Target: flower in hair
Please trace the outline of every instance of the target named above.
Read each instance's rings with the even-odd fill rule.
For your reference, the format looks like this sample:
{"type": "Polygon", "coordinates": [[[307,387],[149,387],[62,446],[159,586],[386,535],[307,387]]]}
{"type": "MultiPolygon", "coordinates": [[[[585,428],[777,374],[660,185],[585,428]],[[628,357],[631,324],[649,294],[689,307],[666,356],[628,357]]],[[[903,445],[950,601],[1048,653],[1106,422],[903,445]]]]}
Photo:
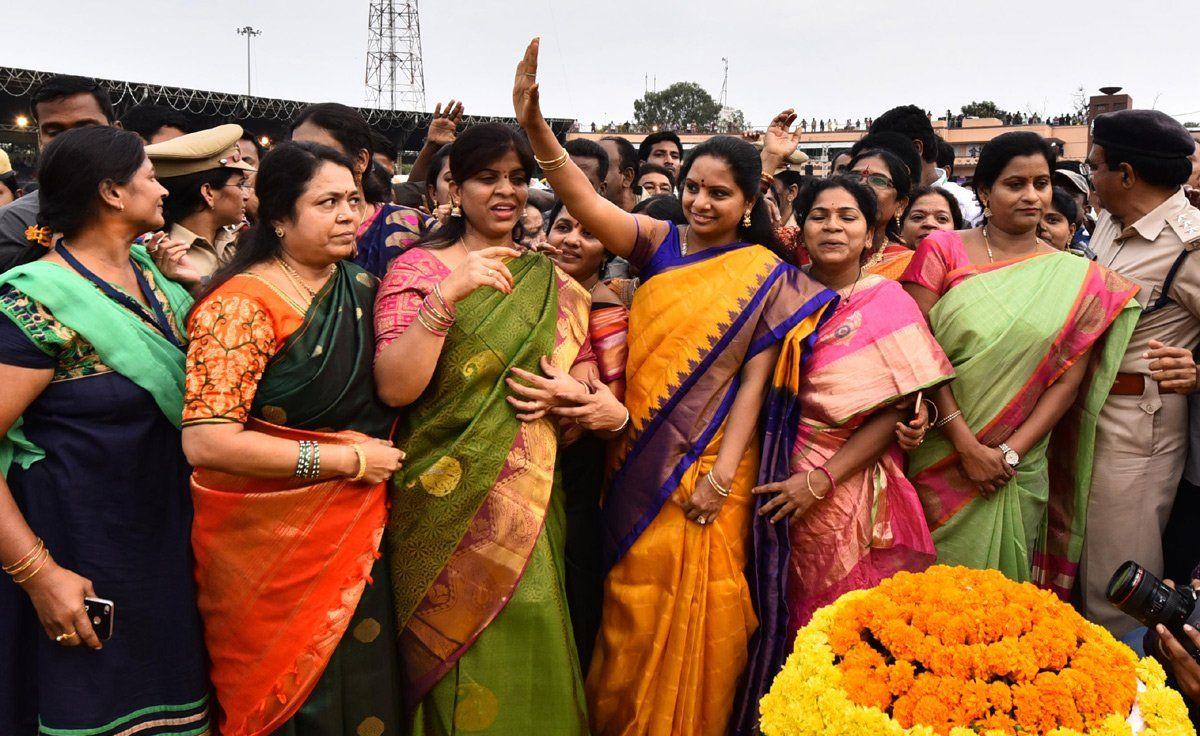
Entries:
{"type": "Polygon", "coordinates": [[[26,229],[24,234],[26,239],[47,248],[51,245],[53,237],[53,232],[49,227],[32,225],[26,229]]]}

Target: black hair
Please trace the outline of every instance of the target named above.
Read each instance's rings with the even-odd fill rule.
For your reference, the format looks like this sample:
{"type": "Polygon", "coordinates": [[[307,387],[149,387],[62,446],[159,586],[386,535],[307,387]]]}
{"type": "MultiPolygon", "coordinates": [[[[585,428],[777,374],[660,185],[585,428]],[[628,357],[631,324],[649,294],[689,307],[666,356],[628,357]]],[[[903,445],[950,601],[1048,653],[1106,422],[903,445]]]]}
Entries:
{"type": "Polygon", "coordinates": [[[897,132],[914,141],[921,140],[922,146],[921,158],[927,162],[936,162],[938,154],[938,139],[926,113],[918,107],[912,104],[892,108],[873,121],[869,129],[869,133],[886,132],[897,132]]]}
{"type": "Polygon", "coordinates": [[[1097,144],[1103,148],[1106,168],[1111,171],[1117,171],[1122,163],[1128,163],[1139,178],[1154,186],[1175,188],[1181,186],[1187,182],[1192,172],[1192,162],[1186,158],[1165,159],[1149,157],[1112,144],[1097,144]]]}
{"type": "Polygon", "coordinates": [[[1011,160],[1021,156],[1041,156],[1045,158],[1050,172],[1054,171],[1057,159],[1054,147],[1045,139],[1036,133],[1025,131],[1015,131],[1002,134],[985,143],[980,152],[974,175],[974,186],[977,196],[982,189],[990,189],[1011,160]]]}
{"type": "Polygon", "coordinates": [[[162,178],[158,181],[170,192],[164,201],[164,227],[168,228],[185,218],[204,209],[207,205],[202,194],[202,188],[206,184],[214,190],[228,185],[235,176],[240,180],[243,174],[241,170],[220,167],[179,176],[162,178]]]}
{"type": "Polygon", "coordinates": [[[672,131],[660,131],[651,134],[642,141],[638,149],[638,156],[640,160],[644,161],[648,160],[655,144],[665,141],[673,142],[677,147],[682,158],[683,154],[683,147],[682,142],[678,135],[672,131]]]}
{"type": "Polygon", "coordinates": [[[803,185],[806,179],[805,175],[790,169],[785,169],[774,174],[775,180],[779,186],[780,192],[785,192],[793,185],[799,188],[803,185]]]}
{"type": "MultiPolygon", "coordinates": [[[[368,162],[374,154],[373,132],[359,112],[352,108],[338,103],[317,103],[304,108],[291,123],[289,132],[293,133],[298,127],[307,122],[323,129],[338,143],[344,156],[353,163],[357,160],[360,151],[366,150],[368,162]]],[[[361,185],[364,197],[369,203],[379,204],[387,200],[388,188],[379,179],[370,175],[371,167],[369,163],[367,169],[363,172],[361,185]]]]}
{"type": "Polygon", "coordinates": [[[567,153],[572,157],[590,158],[597,160],[598,170],[598,177],[602,183],[606,180],[610,165],[607,152],[595,141],[580,138],[568,141],[564,147],[567,153]]]}
{"type": "Polygon", "coordinates": [[[393,187],[393,203],[413,209],[421,210],[425,209],[425,197],[421,186],[414,182],[406,182],[393,187]]]}
{"type": "Polygon", "coordinates": [[[107,120],[110,124],[116,121],[113,104],[107,91],[95,79],[71,75],[56,75],[49,78],[36,89],[30,99],[30,112],[34,120],[38,119],[37,110],[38,105],[59,100],[79,94],[90,94],[94,99],[107,120]]]}
{"type": "Polygon", "coordinates": [[[331,163],[345,168],[353,174],[353,164],[342,152],[320,144],[285,141],[274,147],[263,158],[259,165],[255,182],[255,191],[259,200],[258,221],[239,238],[237,248],[230,262],[219,268],[194,301],[197,306],[228,279],[258,264],[278,256],[281,251],[281,240],[275,233],[276,222],[295,217],[296,205],[314,176],[324,163],[331,163]]]}
{"type": "Polygon", "coordinates": [[[55,137],[42,152],[37,172],[39,187],[39,201],[38,224],[70,238],[94,218],[99,208],[99,188],[105,181],[124,186],[130,181],[146,159],[144,145],[138,135],[114,127],[91,126],[67,131],[55,137]]]}
{"type": "Polygon", "coordinates": [[[678,225],[687,225],[687,220],[680,201],[676,196],[669,194],[659,194],[638,202],[632,210],[632,214],[641,214],[657,220],[672,222],[678,225]]]}
{"type": "Polygon", "coordinates": [[[382,153],[391,161],[395,163],[399,161],[399,155],[396,144],[390,138],[375,130],[371,130],[372,144],[374,153],[382,153]]]}
{"type": "Polygon", "coordinates": [[[1052,208],[1061,214],[1071,223],[1077,226],[1080,222],[1080,214],[1078,205],[1071,193],[1066,188],[1059,186],[1052,187],[1052,208]]]}
{"type": "Polygon", "coordinates": [[[965,223],[961,212],[961,208],[956,198],[949,192],[941,187],[931,186],[923,186],[917,188],[913,193],[908,204],[902,216],[902,222],[906,220],[918,199],[931,195],[940,196],[945,202],[950,212],[955,231],[963,229],[965,223]]]}
{"type": "MultiPolygon", "coordinates": [[[[795,217],[798,225],[802,227],[820,194],[829,189],[843,189],[853,196],[870,229],[874,231],[877,214],[877,200],[871,188],[841,175],[837,175],[828,178],[815,180],[801,191],[794,204],[795,217]]],[[[868,243],[868,251],[872,245],[868,243]]]]}
{"type": "Polygon", "coordinates": [[[251,132],[244,129],[242,134],[239,140],[249,141],[255,149],[258,160],[261,161],[267,150],[260,142],[258,138],[251,132]]]}
{"type": "MultiPolygon", "coordinates": [[[[460,185],[472,178],[510,151],[516,152],[528,177],[535,171],[535,159],[531,148],[526,138],[507,126],[497,123],[486,123],[469,127],[456,138],[450,163],[453,180],[460,185]]],[[[451,246],[465,235],[468,213],[464,209],[460,217],[451,217],[435,229],[421,238],[415,245],[431,249],[439,249],[451,246]]],[[[512,234],[514,241],[519,242],[524,235],[520,216],[512,234]]]]}
{"type": "Polygon", "coordinates": [[[921,159],[915,147],[910,139],[901,134],[892,132],[871,133],[855,143],[850,150],[852,167],[868,151],[882,151],[892,154],[890,159],[885,157],[899,192],[899,196],[908,196],[920,184],[922,171],[921,159]],[[896,177],[897,164],[902,165],[908,175],[896,177]],[[902,180],[908,184],[901,184],[902,180]]]}
{"type": "Polygon", "coordinates": [[[720,135],[708,139],[690,151],[680,170],[679,183],[685,182],[689,171],[697,160],[705,156],[717,158],[727,164],[732,171],[734,180],[746,200],[753,200],[749,226],[738,223],[737,233],[745,242],[762,245],[784,258],[785,250],[776,235],[766,204],[759,195],[762,170],[759,151],[751,144],[739,137],[720,135]]]}
{"type": "Polygon", "coordinates": [[[194,131],[194,127],[184,114],[167,106],[151,104],[142,104],[130,108],[121,116],[119,122],[124,129],[136,133],[149,142],[156,133],[164,127],[173,127],[186,134],[194,131]]]}
{"type": "Polygon", "coordinates": [[[613,161],[610,158],[610,166],[616,165],[619,171],[631,170],[633,173],[633,179],[636,180],[639,169],[639,161],[638,152],[631,142],[625,138],[618,136],[606,136],[600,139],[602,141],[609,141],[615,143],[618,151],[619,161],[613,161]]]}
{"type": "Polygon", "coordinates": [[[377,199],[372,203],[379,204],[392,203],[394,196],[392,185],[392,176],[385,167],[372,158],[363,179],[363,186],[364,194],[369,188],[377,199]]]}
{"type": "Polygon", "coordinates": [[[635,177],[634,184],[636,186],[641,177],[649,173],[655,173],[663,175],[668,179],[671,189],[676,190],[677,186],[677,182],[675,177],[671,171],[660,165],[647,162],[642,162],[635,177]]]}
{"type": "Polygon", "coordinates": [[[939,168],[945,169],[953,166],[955,161],[956,155],[953,146],[945,140],[939,139],[937,151],[937,159],[936,163],[939,168]]]}

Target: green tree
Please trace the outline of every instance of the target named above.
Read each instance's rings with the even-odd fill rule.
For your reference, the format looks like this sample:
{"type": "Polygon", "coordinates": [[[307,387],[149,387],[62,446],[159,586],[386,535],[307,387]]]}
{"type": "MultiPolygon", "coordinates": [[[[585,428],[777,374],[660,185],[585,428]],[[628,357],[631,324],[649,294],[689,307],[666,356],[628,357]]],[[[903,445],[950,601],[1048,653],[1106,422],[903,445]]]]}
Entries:
{"type": "Polygon", "coordinates": [[[661,129],[682,129],[711,130],[715,129],[721,109],[720,103],[698,84],[690,82],[677,82],[660,91],[646,93],[642,98],[634,102],[635,121],[645,129],[656,125],[661,129]]]}
{"type": "Polygon", "coordinates": [[[988,100],[982,101],[974,101],[966,105],[962,106],[961,111],[964,116],[982,118],[1003,118],[1008,113],[997,106],[995,102],[988,100]]]}

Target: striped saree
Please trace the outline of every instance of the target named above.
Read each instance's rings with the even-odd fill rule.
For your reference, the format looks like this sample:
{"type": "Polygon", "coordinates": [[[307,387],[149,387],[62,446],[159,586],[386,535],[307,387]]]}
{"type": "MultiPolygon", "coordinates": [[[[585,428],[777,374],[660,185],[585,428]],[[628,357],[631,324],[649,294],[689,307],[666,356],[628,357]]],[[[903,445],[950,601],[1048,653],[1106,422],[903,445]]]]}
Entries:
{"type": "Polygon", "coordinates": [[[744,573],[752,510],[751,490],[758,476],[759,442],[752,442],[742,459],[728,499],[714,522],[704,527],[686,519],[680,504],[714,463],[744,363],[792,333],[802,338],[813,333],[832,294],[762,247],[735,243],[682,257],[675,228],[642,270],[643,282],[636,293],[630,318],[626,403],[632,419],[603,509],[604,549],[608,566],[601,629],[587,683],[593,732],[600,734],[725,734],[735,691],[747,658],[747,643],[757,624],[744,573]]]}
{"type": "Polygon", "coordinates": [[[1136,287],[1118,275],[1087,260],[1063,253],[1046,254],[981,266],[972,266],[948,248],[962,248],[956,233],[936,233],[925,240],[904,278],[940,293],[935,280],[949,285],[929,315],[930,326],[956,369],[952,390],[965,420],[983,444],[993,447],[1006,440],[1029,416],[1044,392],[1093,346],[1088,375],[1075,403],[1051,433],[1023,456],[1015,477],[996,493],[984,499],[963,472],[956,451],[943,433],[931,431],[925,443],[911,455],[910,476],[919,491],[941,563],[999,570],[1015,580],[1034,581],[1066,598],[1072,586],[1081,554],[1097,414],[1109,392],[1137,318],[1136,287]],[[931,248],[942,248],[949,272],[929,278],[931,248]]]}

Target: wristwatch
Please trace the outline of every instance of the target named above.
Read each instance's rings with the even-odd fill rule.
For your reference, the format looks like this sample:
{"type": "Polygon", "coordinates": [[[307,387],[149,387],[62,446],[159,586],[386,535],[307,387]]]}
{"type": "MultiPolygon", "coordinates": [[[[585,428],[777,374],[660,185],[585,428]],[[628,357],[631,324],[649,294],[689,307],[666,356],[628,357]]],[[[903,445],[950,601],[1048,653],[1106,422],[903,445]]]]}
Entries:
{"type": "Polygon", "coordinates": [[[1004,461],[1011,467],[1015,469],[1019,465],[1020,459],[1019,454],[1005,443],[998,444],[998,449],[1002,452],[1004,461]]]}

